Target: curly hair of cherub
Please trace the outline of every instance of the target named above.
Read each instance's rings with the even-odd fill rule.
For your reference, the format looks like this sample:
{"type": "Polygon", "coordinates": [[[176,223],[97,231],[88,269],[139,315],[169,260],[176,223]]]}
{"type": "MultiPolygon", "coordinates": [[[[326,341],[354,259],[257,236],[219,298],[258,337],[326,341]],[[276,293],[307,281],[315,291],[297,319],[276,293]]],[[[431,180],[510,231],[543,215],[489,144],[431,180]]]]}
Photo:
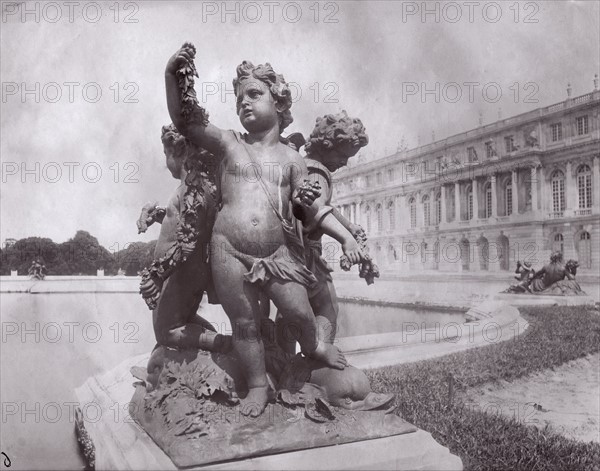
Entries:
{"type": "Polygon", "coordinates": [[[170,124],[162,126],[161,133],[161,140],[163,145],[173,147],[180,145],[187,144],[185,137],[181,134],[179,132],[172,122],[170,124]]]}
{"type": "Polygon", "coordinates": [[[278,112],[280,133],[293,122],[293,120],[290,109],[292,105],[292,98],[290,89],[282,74],[277,74],[269,63],[261,64],[255,66],[251,61],[244,61],[236,68],[237,77],[233,79],[233,84],[235,96],[238,97],[238,89],[242,81],[252,77],[261,81],[267,85],[276,102],[284,105],[283,111],[278,112]]]}
{"type": "Polygon", "coordinates": [[[349,117],[344,109],[343,111],[337,114],[330,114],[317,118],[315,126],[305,146],[305,150],[308,155],[327,151],[334,147],[349,144],[356,150],[367,145],[369,141],[366,129],[360,119],[349,117]]]}
{"type": "Polygon", "coordinates": [[[183,153],[177,155],[186,159],[191,158],[204,158],[212,155],[209,151],[197,146],[192,143],[181,134],[174,125],[172,122],[170,124],[162,126],[161,135],[161,140],[164,146],[173,148],[174,150],[183,153]]]}

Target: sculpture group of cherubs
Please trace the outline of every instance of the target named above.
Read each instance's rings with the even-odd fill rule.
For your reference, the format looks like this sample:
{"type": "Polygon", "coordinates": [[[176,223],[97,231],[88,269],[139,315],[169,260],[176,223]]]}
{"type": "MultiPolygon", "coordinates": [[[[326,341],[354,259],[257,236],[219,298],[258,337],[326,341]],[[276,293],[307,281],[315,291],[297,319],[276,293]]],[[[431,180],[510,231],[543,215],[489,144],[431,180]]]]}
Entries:
{"type": "Polygon", "coordinates": [[[342,352],[334,345],[338,313],[336,294],[327,262],[322,258],[321,238],[325,233],[341,243],[344,254],[339,262],[345,270],[358,263],[360,276],[370,284],[380,273],[368,254],[364,229],[346,219],[331,205],[333,172],[342,167],[369,141],[362,122],[344,112],[319,118],[306,143],[301,135],[281,136],[291,121],[291,93],[285,79],[268,64],[255,66],[246,61],[239,65],[233,82],[239,119],[247,133],[221,129],[209,122],[208,113],[198,105],[194,89],[196,49],[187,42],[168,62],[165,74],[168,110],[173,123],[161,129],[168,170],[182,183],[164,209],[153,203],[145,206],[137,225],[140,232],[156,221],[162,224],[153,264],[143,272],[140,291],[151,310],[157,345],[148,364],[148,390],[158,387],[171,349],[211,352],[234,360],[245,384],[239,398],[243,414],[255,417],[262,414],[287,365],[304,361],[309,371],[325,371],[317,375],[320,391],[345,388],[350,396],[359,382],[361,392],[352,401],[364,401],[370,392],[364,373],[349,366],[342,352]],[[209,302],[221,304],[231,322],[232,336],[219,333],[196,312],[206,291],[209,302]],[[271,301],[278,309],[275,323],[268,318],[271,301]],[[306,158],[298,153],[304,144],[306,158]],[[273,342],[264,342],[267,332],[273,342]],[[299,343],[302,354],[294,354],[299,343]]]}
{"type": "Polygon", "coordinates": [[[562,295],[586,295],[575,279],[577,270],[579,263],[572,259],[563,264],[563,256],[562,252],[553,252],[550,257],[550,262],[540,269],[536,271],[529,262],[523,262],[517,261],[517,265],[515,277],[519,282],[511,286],[504,292],[508,293],[524,293],[539,294],[562,295]]]}

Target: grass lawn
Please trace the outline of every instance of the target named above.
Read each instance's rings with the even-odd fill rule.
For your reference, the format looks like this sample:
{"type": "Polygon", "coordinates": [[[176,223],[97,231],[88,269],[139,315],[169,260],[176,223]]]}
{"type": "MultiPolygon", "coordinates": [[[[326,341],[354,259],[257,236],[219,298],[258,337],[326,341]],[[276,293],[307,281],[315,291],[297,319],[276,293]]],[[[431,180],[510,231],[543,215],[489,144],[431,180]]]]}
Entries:
{"type": "Polygon", "coordinates": [[[396,393],[397,412],[406,420],[431,433],[435,439],[462,458],[465,470],[600,470],[600,445],[571,440],[550,431],[524,425],[497,414],[492,415],[467,407],[456,393],[486,382],[502,379],[509,381],[543,369],[551,368],[600,350],[600,316],[593,309],[578,307],[522,307],[520,312],[530,325],[526,332],[515,339],[430,360],[366,371],[374,390],[396,393]]]}

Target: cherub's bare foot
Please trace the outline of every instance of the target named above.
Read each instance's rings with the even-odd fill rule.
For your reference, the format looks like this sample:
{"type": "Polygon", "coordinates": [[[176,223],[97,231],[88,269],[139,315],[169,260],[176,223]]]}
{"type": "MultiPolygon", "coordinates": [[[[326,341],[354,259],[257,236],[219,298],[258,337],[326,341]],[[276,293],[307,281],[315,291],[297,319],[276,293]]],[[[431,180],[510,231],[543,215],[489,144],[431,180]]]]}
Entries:
{"type": "Polygon", "coordinates": [[[266,407],[268,396],[268,385],[249,389],[247,396],[243,399],[240,399],[240,411],[244,416],[257,417],[262,414],[266,407]]]}
{"type": "Polygon", "coordinates": [[[321,361],[333,368],[343,370],[348,364],[346,359],[342,352],[338,348],[333,345],[319,341],[317,347],[313,352],[309,354],[310,357],[321,361]]]}

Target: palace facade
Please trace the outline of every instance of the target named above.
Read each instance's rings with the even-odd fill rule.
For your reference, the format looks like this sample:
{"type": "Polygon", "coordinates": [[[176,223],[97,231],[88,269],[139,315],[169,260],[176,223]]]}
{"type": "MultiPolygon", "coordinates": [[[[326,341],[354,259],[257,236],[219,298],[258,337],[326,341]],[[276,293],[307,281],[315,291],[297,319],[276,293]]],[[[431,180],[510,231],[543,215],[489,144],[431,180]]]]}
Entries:
{"type": "Polygon", "coordinates": [[[515,270],[516,260],[531,261],[536,268],[548,261],[550,251],[561,250],[565,258],[579,260],[581,271],[598,272],[600,265],[600,116],[600,93],[596,76],[594,92],[573,98],[569,97],[563,102],[478,127],[433,143],[341,170],[334,174],[334,205],[350,220],[363,226],[368,235],[371,254],[384,272],[412,270],[468,271],[490,271],[515,270]]]}

